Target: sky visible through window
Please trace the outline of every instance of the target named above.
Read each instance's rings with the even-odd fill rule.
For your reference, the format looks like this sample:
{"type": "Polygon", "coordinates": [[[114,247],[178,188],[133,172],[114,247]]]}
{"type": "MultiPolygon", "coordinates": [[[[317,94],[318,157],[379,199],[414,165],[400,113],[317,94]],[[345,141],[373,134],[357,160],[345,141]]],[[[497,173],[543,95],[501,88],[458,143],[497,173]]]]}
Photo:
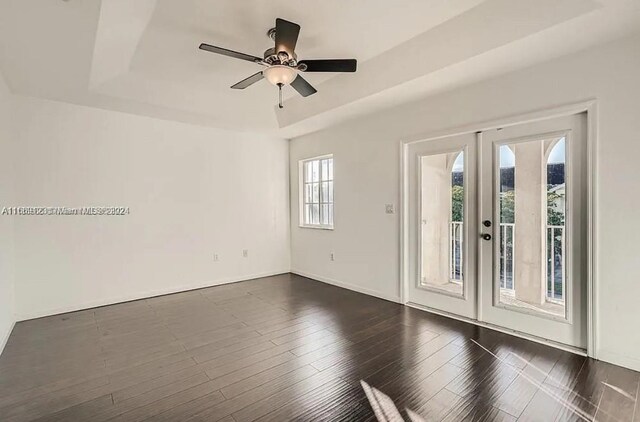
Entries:
{"type": "Polygon", "coordinates": [[[464,153],[461,152],[457,157],[452,168],[453,173],[454,172],[462,172],[464,168],[464,153]]]}
{"type": "MultiPolygon", "coordinates": [[[[565,138],[561,138],[554,147],[551,152],[549,156],[548,163],[565,163],[565,138]]],[[[511,149],[506,146],[502,146],[500,149],[500,167],[505,168],[514,167],[515,163],[515,157],[511,149]]],[[[455,169],[455,163],[454,166],[455,169]]]]}
{"type": "MultiPolygon", "coordinates": [[[[565,138],[561,138],[557,143],[552,150],[549,157],[548,163],[565,163],[565,138]]],[[[515,164],[515,157],[510,148],[503,146],[500,153],[500,167],[503,168],[513,167],[515,164]]],[[[463,172],[464,162],[463,153],[460,153],[455,160],[452,170],[454,172],[463,172]]]]}
{"type": "Polygon", "coordinates": [[[554,147],[551,152],[549,158],[548,163],[565,163],[565,138],[562,138],[554,147]]]}

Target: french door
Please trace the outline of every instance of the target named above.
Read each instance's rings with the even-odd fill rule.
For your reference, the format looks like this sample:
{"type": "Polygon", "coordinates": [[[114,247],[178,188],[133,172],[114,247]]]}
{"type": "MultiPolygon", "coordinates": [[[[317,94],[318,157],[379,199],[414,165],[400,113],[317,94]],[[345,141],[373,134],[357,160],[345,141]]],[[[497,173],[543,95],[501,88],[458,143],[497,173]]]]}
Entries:
{"type": "Polygon", "coordinates": [[[579,114],[532,123],[408,144],[405,150],[405,175],[407,183],[407,227],[408,301],[416,305],[478,321],[581,349],[586,349],[586,295],[587,235],[586,114],[579,114]]]}
{"type": "Polygon", "coordinates": [[[476,191],[472,186],[475,182],[477,145],[475,133],[413,144],[408,146],[408,161],[405,167],[411,176],[408,186],[409,205],[408,214],[411,228],[408,233],[410,247],[409,260],[409,279],[413,281],[409,289],[409,298],[412,302],[468,318],[476,318],[477,310],[476,289],[477,281],[476,269],[477,243],[466,239],[475,239],[477,231],[476,216],[476,191]]]}

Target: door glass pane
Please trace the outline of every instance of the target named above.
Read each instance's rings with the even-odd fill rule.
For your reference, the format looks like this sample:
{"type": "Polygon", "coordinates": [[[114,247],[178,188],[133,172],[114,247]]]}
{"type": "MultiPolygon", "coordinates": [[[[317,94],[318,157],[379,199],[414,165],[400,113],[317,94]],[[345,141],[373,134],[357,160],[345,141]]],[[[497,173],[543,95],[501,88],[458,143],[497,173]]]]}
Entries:
{"type": "Polygon", "coordinates": [[[565,176],[565,137],[505,144],[499,147],[499,166],[497,178],[499,182],[497,203],[499,207],[500,223],[499,230],[495,231],[496,250],[498,255],[496,284],[500,290],[499,299],[501,303],[553,316],[565,317],[565,304],[566,280],[564,260],[565,208],[566,183],[565,176]]]}
{"type": "Polygon", "coordinates": [[[421,255],[421,273],[420,284],[425,287],[457,295],[463,295],[465,249],[463,245],[464,234],[464,152],[453,152],[421,157],[421,255]]]}

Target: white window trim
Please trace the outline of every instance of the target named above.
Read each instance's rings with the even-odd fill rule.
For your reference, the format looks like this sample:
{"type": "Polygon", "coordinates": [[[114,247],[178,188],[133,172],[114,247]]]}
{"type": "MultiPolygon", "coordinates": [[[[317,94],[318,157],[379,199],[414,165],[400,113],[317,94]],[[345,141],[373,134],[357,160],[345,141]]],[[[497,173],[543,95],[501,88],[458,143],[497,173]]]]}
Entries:
{"type": "MultiPolygon", "coordinates": [[[[304,186],[305,182],[304,177],[304,166],[306,162],[320,160],[330,158],[333,160],[333,154],[326,154],[319,156],[311,157],[304,159],[298,161],[298,176],[299,206],[299,211],[298,215],[299,219],[299,227],[302,228],[322,230],[334,230],[335,224],[335,191],[334,194],[334,201],[330,203],[333,208],[333,225],[311,224],[304,224],[304,186]]],[[[333,176],[332,181],[334,181],[334,188],[335,186],[335,163],[334,161],[333,172],[333,176]]]]}

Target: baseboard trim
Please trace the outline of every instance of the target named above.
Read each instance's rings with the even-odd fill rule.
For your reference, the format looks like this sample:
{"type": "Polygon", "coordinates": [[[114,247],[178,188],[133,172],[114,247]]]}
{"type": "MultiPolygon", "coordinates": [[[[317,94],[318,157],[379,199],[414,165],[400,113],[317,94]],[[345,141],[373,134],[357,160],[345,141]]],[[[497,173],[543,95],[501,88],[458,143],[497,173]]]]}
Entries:
{"type": "Polygon", "coordinates": [[[0,356],[1,356],[8,342],[10,336],[15,326],[16,322],[15,319],[10,325],[8,330],[7,331],[6,336],[5,334],[1,340],[0,338],[0,356]]]}
{"type": "Polygon", "coordinates": [[[288,273],[289,269],[252,274],[235,277],[221,279],[194,284],[183,285],[170,288],[153,290],[127,295],[105,299],[85,302],[77,305],[55,308],[29,313],[18,314],[16,318],[19,321],[23,321],[51,316],[66,313],[84,310],[127,302],[145,299],[171,294],[178,293],[221,285],[250,280],[258,278],[274,276],[288,273]]]}
{"type": "Polygon", "coordinates": [[[322,276],[295,269],[291,269],[291,273],[328,284],[354,291],[386,300],[397,303],[401,303],[400,297],[389,295],[373,290],[365,288],[352,284],[343,282],[322,276]]]}
{"type": "Polygon", "coordinates": [[[603,350],[598,350],[598,360],[605,361],[609,363],[627,368],[640,372],[640,360],[635,358],[619,354],[614,352],[603,350]]]}

